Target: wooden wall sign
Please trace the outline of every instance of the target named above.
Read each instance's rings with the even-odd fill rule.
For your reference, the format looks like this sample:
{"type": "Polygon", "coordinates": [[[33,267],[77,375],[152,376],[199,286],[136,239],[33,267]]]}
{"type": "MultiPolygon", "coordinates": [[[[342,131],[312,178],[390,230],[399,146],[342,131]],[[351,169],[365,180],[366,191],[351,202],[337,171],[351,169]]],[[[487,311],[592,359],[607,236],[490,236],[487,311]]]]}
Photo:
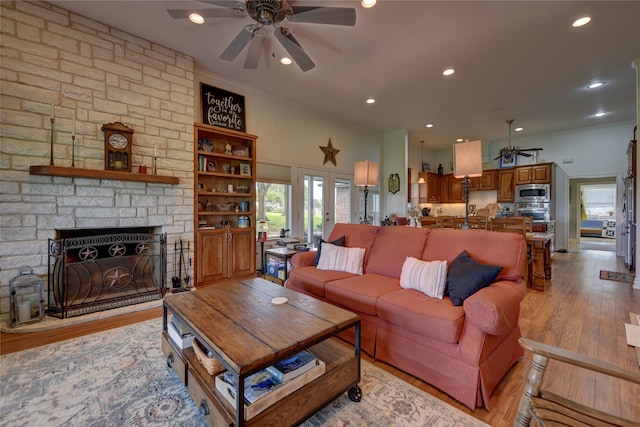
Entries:
{"type": "Polygon", "coordinates": [[[245,103],[244,96],[232,93],[225,90],[201,83],[202,112],[203,116],[203,123],[211,125],[243,132],[246,132],[245,113],[245,103]]]}

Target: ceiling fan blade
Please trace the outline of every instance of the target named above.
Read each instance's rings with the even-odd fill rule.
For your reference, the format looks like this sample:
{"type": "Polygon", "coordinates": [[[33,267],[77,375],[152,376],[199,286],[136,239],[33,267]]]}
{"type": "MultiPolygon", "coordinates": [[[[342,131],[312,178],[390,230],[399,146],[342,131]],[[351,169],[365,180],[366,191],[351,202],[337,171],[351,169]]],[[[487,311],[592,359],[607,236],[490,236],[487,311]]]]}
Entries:
{"type": "Polygon", "coordinates": [[[274,33],[276,38],[280,42],[287,52],[291,55],[292,59],[296,62],[303,72],[305,72],[315,67],[314,63],[302,47],[288,29],[281,27],[275,29],[274,33]]]}
{"type": "Polygon", "coordinates": [[[520,151],[541,151],[544,149],[540,148],[532,148],[528,149],[520,149],[520,151]]]}
{"type": "Polygon", "coordinates": [[[198,2],[217,6],[224,7],[229,9],[240,10],[245,10],[245,2],[238,0],[198,0],[198,2]]]}
{"type": "Polygon", "coordinates": [[[356,22],[356,12],[354,8],[330,7],[295,6],[292,6],[293,13],[295,14],[287,16],[287,19],[293,22],[310,23],[326,24],[348,26],[355,26],[356,22]]]}
{"type": "Polygon", "coordinates": [[[266,42],[266,37],[253,37],[249,45],[249,50],[245,62],[244,68],[249,69],[256,69],[258,65],[259,61],[261,55],[264,50],[264,46],[266,42]]]}
{"type": "Polygon", "coordinates": [[[532,157],[532,154],[526,153],[522,151],[518,151],[517,154],[518,155],[526,157],[532,157]]]}
{"type": "Polygon", "coordinates": [[[232,17],[236,16],[236,12],[232,10],[218,9],[171,9],[167,11],[170,16],[176,19],[187,19],[191,13],[197,13],[206,18],[228,17],[232,17]]]}
{"type": "Polygon", "coordinates": [[[253,24],[249,24],[243,28],[240,32],[234,39],[227,47],[220,56],[219,58],[227,61],[231,61],[235,60],[238,56],[246,47],[253,38],[258,25],[253,24]]]}

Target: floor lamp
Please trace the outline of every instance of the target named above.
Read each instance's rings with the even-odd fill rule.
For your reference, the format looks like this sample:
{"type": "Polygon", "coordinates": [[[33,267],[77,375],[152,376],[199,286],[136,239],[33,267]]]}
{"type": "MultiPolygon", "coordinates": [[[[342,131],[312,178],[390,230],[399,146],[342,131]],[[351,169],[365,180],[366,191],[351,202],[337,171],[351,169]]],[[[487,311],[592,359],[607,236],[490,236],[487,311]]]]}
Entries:
{"type": "Polygon", "coordinates": [[[364,161],[355,163],[354,172],[354,178],[355,186],[364,187],[364,224],[369,224],[367,216],[368,187],[377,185],[378,177],[378,164],[374,162],[370,162],[366,160],[364,161]]]}
{"type": "Polygon", "coordinates": [[[464,229],[469,229],[468,216],[469,218],[469,197],[470,177],[482,177],[482,155],[481,140],[476,141],[468,141],[461,143],[454,144],[454,150],[453,154],[454,160],[454,176],[459,179],[462,178],[463,182],[465,201],[465,221],[461,228],[464,229]]]}

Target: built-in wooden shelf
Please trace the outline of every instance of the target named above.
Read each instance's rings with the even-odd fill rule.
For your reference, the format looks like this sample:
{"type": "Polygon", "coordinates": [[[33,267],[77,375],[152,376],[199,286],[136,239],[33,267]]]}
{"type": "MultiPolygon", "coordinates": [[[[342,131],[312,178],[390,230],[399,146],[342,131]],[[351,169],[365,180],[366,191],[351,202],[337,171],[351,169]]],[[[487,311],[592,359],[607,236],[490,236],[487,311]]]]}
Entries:
{"type": "Polygon", "coordinates": [[[175,185],[179,184],[179,178],[170,176],[165,176],[150,174],[142,174],[138,173],[104,170],[88,169],[72,167],[34,165],[29,168],[30,175],[54,176],[80,178],[105,179],[142,182],[159,183],[175,185]]]}

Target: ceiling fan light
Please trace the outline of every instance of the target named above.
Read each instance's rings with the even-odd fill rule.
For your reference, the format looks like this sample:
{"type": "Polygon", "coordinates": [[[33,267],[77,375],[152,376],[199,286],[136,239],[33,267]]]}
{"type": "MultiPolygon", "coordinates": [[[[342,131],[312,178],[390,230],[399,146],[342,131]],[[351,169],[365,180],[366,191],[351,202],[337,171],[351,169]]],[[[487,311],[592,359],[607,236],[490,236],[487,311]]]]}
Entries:
{"type": "Polygon", "coordinates": [[[589,16],[585,16],[580,18],[579,18],[572,23],[572,26],[577,28],[585,25],[591,21],[591,19],[589,16]]]}
{"type": "Polygon", "coordinates": [[[194,12],[189,14],[189,20],[194,23],[199,25],[204,23],[205,21],[203,17],[199,14],[194,12]]]}
{"type": "Polygon", "coordinates": [[[287,57],[283,57],[280,59],[280,63],[284,65],[288,65],[292,64],[292,62],[291,58],[287,57]]]}
{"type": "Polygon", "coordinates": [[[361,5],[365,8],[370,8],[374,6],[375,6],[377,0],[362,0],[361,3],[361,5]]]}

